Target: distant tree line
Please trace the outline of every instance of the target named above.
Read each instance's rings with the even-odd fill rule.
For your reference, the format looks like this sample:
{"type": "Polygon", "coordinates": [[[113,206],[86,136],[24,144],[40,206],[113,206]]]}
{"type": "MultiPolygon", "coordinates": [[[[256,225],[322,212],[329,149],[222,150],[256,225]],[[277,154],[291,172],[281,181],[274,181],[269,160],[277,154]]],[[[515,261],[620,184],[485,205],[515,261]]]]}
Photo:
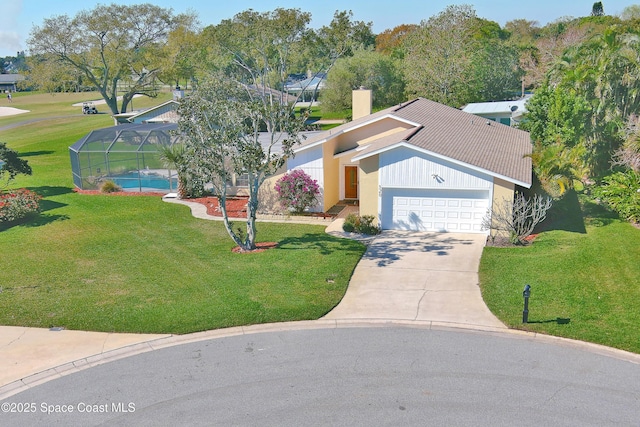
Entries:
{"type": "MultiPolygon", "coordinates": [[[[596,2],[589,16],[579,18],[561,18],[543,27],[536,22],[520,19],[508,21],[503,28],[495,22],[478,17],[471,5],[449,6],[439,13],[417,24],[403,24],[375,35],[372,30],[372,23],[356,20],[351,11],[336,11],[330,24],[317,29],[309,28],[310,14],[297,9],[290,9],[287,18],[290,22],[277,22],[284,27],[302,25],[302,40],[293,51],[287,53],[288,73],[309,76],[328,71],[327,89],[322,94],[325,111],[341,111],[350,108],[350,90],[362,86],[374,89],[374,108],[382,108],[416,96],[422,96],[456,107],[471,102],[510,99],[541,86],[549,69],[562,58],[564,51],[602,33],[607,26],[624,24],[633,29],[639,13],[640,6],[630,6],[618,17],[605,15],[602,2],[596,2]]],[[[33,27],[28,43],[30,56],[26,58],[5,58],[4,63],[10,63],[29,76],[29,84],[48,91],[76,91],[90,88],[101,91],[113,113],[124,111],[134,94],[155,95],[159,84],[187,87],[201,75],[231,59],[228,54],[211,50],[210,41],[225,32],[226,20],[217,25],[199,26],[196,14],[173,14],[172,10],[146,4],[123,6],[111,4],[80,12],[75,16],[54,16],[33,27]],[[115,101],[117,92],[124,97],[120,105],[115,101]]],[[[224,35],[241,46],[243,34],[228,33],[224,35]]]]}
{"type": "MultiPolygon", "coordinates": [[[[43,90],[76,90],[87,86],[99,90],[113,113],[125,112],[134,94],[156,96],[159,84],[188,87],[222,74],[254,90],[283,89],[289,75],[327,73],[327,86],[319,96],[325,112],[349,110],[351,90],[362,86],[372,89],[375,110],[420,96],[458,108],[471,102],[513,99],[528,91],[534,92],[524,127],[532,134],[534,169],[545,190],[557,196],[572,188],[595,182],[612,188],[622,182],[635,182],[638,168],[619,159],[634,159],[638,152],[637,118],[640,114],[640,5],[629,6],[618,16],[606,15],[603,2],[596,2],[581,18],[562,18],[543,26],[527,19],[514,19],[503,26],[478,16],[471,5],[452,5],[417,24],[403,24],[375,35],[370,22],[357,21],[351,11],[336,11],[330,24],[317,29],[309,28],[311,15],[298,9],[278,9],[266,14],[248,10],[216,25],[199,26],[195,14],[173,14],[172,10],[146,4],[129,6],[101,5],[72,17],[55,16],[34,27],[28,42],[30,55],[26,59],[28,82],[43,90]]],[[[638,200],[640,192],[636,191],[625,199],[638,200]]]]}

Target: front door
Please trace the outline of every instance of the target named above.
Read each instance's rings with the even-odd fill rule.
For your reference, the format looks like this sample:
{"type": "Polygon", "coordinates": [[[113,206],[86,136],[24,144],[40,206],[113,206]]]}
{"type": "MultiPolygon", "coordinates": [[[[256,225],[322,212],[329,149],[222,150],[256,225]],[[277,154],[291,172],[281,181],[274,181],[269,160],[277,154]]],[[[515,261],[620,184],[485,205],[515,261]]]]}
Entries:
{"type": "Polygon", "coordinates": [[[345,166],[345,199],[357,199],[358,195],[358,187],[357,172],[358,166],[345,166]]]}

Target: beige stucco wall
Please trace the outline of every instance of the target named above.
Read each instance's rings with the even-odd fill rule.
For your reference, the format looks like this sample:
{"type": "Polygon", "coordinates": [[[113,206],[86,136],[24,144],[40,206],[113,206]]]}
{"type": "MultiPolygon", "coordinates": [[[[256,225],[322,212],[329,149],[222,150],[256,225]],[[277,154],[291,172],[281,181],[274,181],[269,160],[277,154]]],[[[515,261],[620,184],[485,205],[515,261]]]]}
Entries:
{"type": "Polygon", "coordinates": [[[333,144],[324,144],[323,149],[323,162],[324,198],[323,210],[325,212],[335,205],[339,201],[340,187],[340,175],[339,166],[340,164],[339,159],[335,159],[334,156],[333,144]]]}
{"type": "Polygon", "coordinates": [[[378,179],[379,161],[378,154],[361,160],[359,164],[359,192],[360,196],[359,201],[359,205],[360,215],[370,215],[377,219],[378,215],[378,191],[379,183],[378,179]]]}
{"type": "Polygon", "coordinates": [[[278,214],[284,212],[278,200],[278,195],[274,188],[276,183],[286,172],[286,166],[281,168],[276,173],[265,180],[258,190],[258,197],[259,201],[258,212],[264,214],[278,214]]]}
{"type": "MultiPolygon", "coordinates": [[[[498,178],[494,178],[493,189],[493,195],[492,206],[493,210],[501,209],[505,205],[505,200],[512,201],[514,196],[515,188],[515,184],[508,182],[498,178]]],[[[492,229],[490,233],[492,237],[509,237],[504,231],[500,231],[496,230],[492,227],[492,229]]]]}

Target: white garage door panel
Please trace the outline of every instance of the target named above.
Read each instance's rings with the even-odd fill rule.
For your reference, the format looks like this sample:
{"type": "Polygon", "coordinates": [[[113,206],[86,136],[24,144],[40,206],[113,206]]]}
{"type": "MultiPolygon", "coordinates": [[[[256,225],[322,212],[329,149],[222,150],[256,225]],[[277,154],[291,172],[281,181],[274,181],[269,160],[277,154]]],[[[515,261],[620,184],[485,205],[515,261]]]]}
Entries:
{"type": "Polygon", "coordinates": [[[387,229],[394,229],[428,231],[467,232],[487,232],[480,226],[489,206],[489,192],[442,191],[438,192],[431,191],[409,190],[394,189],[396,190],[386,190],[383,194],[382,228],[387,229]]]}

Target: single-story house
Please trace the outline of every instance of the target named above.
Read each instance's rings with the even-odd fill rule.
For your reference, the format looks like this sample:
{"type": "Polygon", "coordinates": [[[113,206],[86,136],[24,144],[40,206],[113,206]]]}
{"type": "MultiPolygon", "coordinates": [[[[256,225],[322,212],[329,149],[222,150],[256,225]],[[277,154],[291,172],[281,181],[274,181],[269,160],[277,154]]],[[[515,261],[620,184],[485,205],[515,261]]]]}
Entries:
{"type": "MultiPolygon", "coordinates": [[[[356,90],[353,94],[353,120],[330,130],[312,136],[295,149],[295,157],[287,160],[287,170],[302,169],[320,184],[322,193],[318,204],[313,210],[325,212],[341,201],[348,201],[359,205],[360,215],[373,215],[383,229],[489,233],[482,228],[482,220],[495,203],[501,203],[503,199],[512,199],[517,187],[529,188],[532,183],[531,145],[529,133],[422,98],[417,99],[371,114],[371,90],[356,90]]],[[[281,176],[270,179],[271,185],[281,176]]]]}
{"type": "Polygon", "coordinates": [[[17,83],[21,81],[25,80],[25,76],[20,74],[0,74],[0,90],[2,93],[9,92],[17,92],[17,83]]]}
{"type": "Polygon", "coordinates": [[[470,103],[461,109],[463,111],[510,126],[515,126],[522,120],[523,116],[526,112],[526,105],[532,95],[528,94],[516,100],[490,102],[470,103]]]}

